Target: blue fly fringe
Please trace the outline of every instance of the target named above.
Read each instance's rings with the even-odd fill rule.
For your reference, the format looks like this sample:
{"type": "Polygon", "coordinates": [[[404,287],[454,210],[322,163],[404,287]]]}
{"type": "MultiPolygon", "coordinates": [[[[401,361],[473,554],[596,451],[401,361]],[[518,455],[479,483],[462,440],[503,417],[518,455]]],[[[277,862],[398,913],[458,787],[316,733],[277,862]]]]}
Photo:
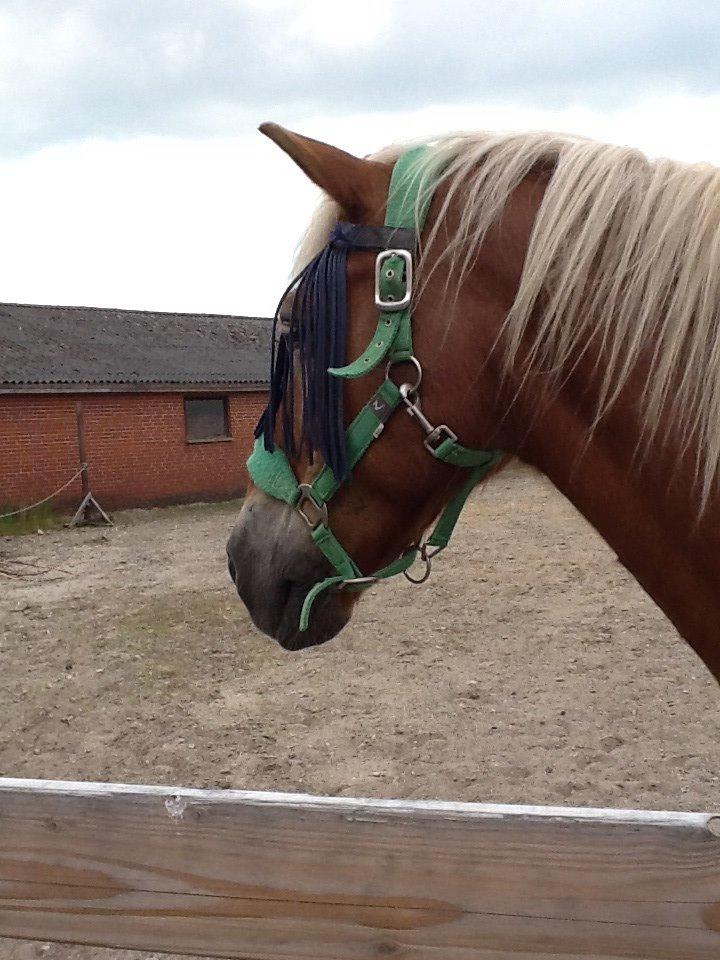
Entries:
{"type": "Polygon", "coordinates": [[[328,243],[291,282],[282,297],[274,318],[271,355],[270,395],[268,404],[255,429],[255,437],[263,436],[266,451],[275,450],[275,430],[278,413],[280,414],[282,449],[293,460],[305,450],[311,462],[316,451],[340,482],[350,474],[346,448],[343,409],[343,383],[328,373],[328,368],[342,366],[345,362],[347,326],[347,252],[354,244],[341,224],[333,232],[328,243]],[[293,385],[297,363],[301,380],[302,422],[298,439],[295,430],[295,399],[293,385]],[[288,330],[279,331],[281,307],[288,294],[294,290],[295,294],[288,330]]]}

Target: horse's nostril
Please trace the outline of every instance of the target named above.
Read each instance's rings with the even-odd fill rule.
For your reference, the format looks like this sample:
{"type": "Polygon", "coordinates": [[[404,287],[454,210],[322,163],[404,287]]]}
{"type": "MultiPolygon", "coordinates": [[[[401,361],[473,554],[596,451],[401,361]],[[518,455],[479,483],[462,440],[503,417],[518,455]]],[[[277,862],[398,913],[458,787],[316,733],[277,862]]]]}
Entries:
{"type": "Polygon", "coordinates": [[[236,581],[236,569],[234,564],[232,560],[228,557],[228,568],[229,574],[234,584],[236,581]]]}

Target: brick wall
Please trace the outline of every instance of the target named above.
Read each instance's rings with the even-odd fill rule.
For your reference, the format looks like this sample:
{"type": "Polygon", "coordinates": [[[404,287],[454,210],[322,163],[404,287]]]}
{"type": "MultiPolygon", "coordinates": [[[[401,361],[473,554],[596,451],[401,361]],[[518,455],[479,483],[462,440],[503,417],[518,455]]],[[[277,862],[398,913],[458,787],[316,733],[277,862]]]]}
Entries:
{"type": "MultiPolygon", "coordinates": [[[[184,394],[172,393],[52,395],[0,395],[0,505],[26,505],[47,495],[69,478],[79,467],[75,405],[79,399],[84,409],[85,444],[92,490],[101,504],[109,508],[235,498],[243,492],[248,478],[244,466],[252,441],[252,429],[267,399],[264,392],[229,393],[230,441],[189,444],[185,440],[184,394]]],[[[77,506],[82,492],[79,478],[57,501],[67,506],[77,506]]]]}

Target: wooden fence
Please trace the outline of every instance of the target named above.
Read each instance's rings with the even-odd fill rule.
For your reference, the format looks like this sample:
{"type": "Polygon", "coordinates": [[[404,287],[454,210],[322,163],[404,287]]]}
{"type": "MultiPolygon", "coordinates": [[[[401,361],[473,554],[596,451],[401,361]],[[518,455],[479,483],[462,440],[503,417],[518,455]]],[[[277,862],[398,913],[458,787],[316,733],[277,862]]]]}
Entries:
{"type": "Polygon", "coordinates": [[[277,794],[17,780],[0,780],[0,936],[261,960],[367,960],[387,957],[426,960],[712,960],[720,959],[720,820],[707,815],[423,802],[370,801],[277,794]]]}

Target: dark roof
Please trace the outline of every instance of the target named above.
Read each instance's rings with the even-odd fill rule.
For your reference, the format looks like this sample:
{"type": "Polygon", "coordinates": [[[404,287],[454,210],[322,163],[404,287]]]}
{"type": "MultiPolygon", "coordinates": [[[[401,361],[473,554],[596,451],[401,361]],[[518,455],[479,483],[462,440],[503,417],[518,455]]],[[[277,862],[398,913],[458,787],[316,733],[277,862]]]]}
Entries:
{"type": "Polygon", "coordinates": [[[206,314],[171,313],[85,307],[0,304],[0,387],[5,393],[13,387],[58,389],[94,385],[100,388],[181,385],[262,384],[268,380],[271,322],[264,318],[206,314]]]}

